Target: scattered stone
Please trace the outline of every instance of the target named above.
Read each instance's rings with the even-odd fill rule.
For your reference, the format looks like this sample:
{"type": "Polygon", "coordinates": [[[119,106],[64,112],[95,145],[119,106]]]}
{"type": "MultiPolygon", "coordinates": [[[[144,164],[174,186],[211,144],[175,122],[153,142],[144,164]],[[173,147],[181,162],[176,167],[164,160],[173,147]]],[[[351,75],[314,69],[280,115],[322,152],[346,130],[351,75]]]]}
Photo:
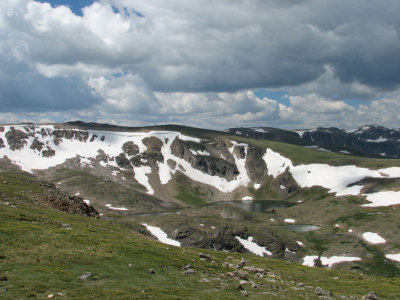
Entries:
{"type": "Polygon", "coordinates": [[[374,291],[372,291],[362,297],[362,300],[379,300],[379,298],[374,291]]]}
{"type": "Polygon", "coordinates": [[[3,181],[3,184],[8,184],[8,182],[7,181],[3,181]]]}
{"type": "Polygon", "coordinates": [[[50,294],[46,296],[48,297],[46,298],[54,298],[54,294],[50,294]]]}
{"type": "Polygon", "coordinates": [[[199,282],[204,283],[210,282],[209,281],[209,280],[205,278],[203,278],[199,280],[199,282]]]}
{"type": "Polygon", "coordinates": [[[201,253],[199,253],[199,257],[207,260],[212,261],[213,259],[208,255],[201,253]]]}
{"type": "Polygon", "coordinates": [[[57,295],[62,296],[62,297],[67,295],[64,293],[59,292],[58,294],[57,292],[57,295]]]}
{"type": "Polygon", "coordinates": [[[241,291],[242,296],[248,297],[248,292],[246,291],[241,291]]]}
{"type": "Polygon", "coordinates": [[[128,267],[131,267],[132,265],[133,264],[128,264],[128,267]]]}
{"type": "Polygon", "coordinates": [[[192,269],[193,269],[193,267],[192,263],[190,263],[188,264],[183,267],[185,270],[192,269]]]}
{"type": "Polygon", "coordinates": [[[224,259],[228,260],[232,260],[234,258],[230,256],[229,256],[224,259]]]}
{"type": "Polygon", "coordinates": [[[81,280],[84,281],[91,277],[93,275],[89,272],[86,272],[84,273],[78,277],[80,281],[81,280]]]}
{"type": "Polygon", "coordinates": [[[265,270],[261,268],[257,268],[253,266],[248,266],[250,267],[246,267],[242,268],[250,272],[255,273],[264,273],[265,271],[265,270]]]}
{"type": "Polygon", "coordinates": [[[319,287],[318,287],[314,289],[316,290],[315,291],[316,295],[328,295],[331,293],[328,291],[326,291],[319,287]]]}
{"type": "Polygon", "coordinates": [[[258,285],[256,283],[252,283],[252,288],[254,289],[258,288],[258,285]]]}
{"type": "Polygon", "coordinates": [[[150,274],[155,274],[155,270],[153,269],[149,269],[148,272],[150,274]]]}
{"type": "Polygon", "coordinates": [[[244,258],[242,258],[240,262],[237,266],[238,269],[243,268],[246,262],[244,258]]]}
{"type": "Polygon", "coordinates": [[[0,277],[0,281],[8,281],[8,277],[7,279],[6,275],[0,277]]]}
{"type": "Polygon", "coordinates": [[[297,285],[300,287],[305,287],[305,284],[303,283],[298,283],[297,285]]]}
{"type": "Polygon", "coordinates": [[[235,289],[238,290],[243,290],[244,289],[242,285],[239,283],[236,287],[235,289]]]}
{"type": "Polygon", "coordinates": [[[191,268],[186,270],[182,273],[185,274],[196,274],[196,271],[193,269],[191,268]]]}

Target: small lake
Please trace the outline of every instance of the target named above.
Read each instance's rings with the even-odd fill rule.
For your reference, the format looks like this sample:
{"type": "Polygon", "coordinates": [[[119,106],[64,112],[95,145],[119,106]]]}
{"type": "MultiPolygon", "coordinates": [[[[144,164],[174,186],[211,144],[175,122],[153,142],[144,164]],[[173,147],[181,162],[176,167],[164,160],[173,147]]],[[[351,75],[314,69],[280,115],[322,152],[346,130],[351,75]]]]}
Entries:
{"type": "Polygon", "coordinates": [[[295,203],[287,202],[288,201],[266,200],[255,200],[251,201],[231,201],[223,202],[221,203],[228,204],[229,204],[246,210],[250,212],[254,212],[263,213],[267,210],[275,208],[286,208],[295,205],[295,203]]]}
{"type": "Polygon", "coordinates": [[[313,231],[319,229],[320,229],[320,227],[315,225],[299,224],[295,224],[291,225],[286,225],[281,227],[292,231],[303,232],[313,231]]]}

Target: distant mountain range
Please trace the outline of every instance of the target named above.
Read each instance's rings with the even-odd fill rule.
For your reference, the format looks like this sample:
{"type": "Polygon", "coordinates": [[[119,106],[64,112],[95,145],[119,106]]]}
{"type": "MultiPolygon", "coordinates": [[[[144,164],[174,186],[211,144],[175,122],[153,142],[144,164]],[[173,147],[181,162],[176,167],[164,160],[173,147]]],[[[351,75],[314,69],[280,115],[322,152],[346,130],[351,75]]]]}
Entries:
{"type": "Polygon", "coordinates": [[[330,151],[367,157],[396,158],[400,157],[400,131],[395,129],[390,129],[377,125],[365,125],[353,130],[345,130],[332,127],[328,128],[320,127],[312,129],[297,130],[293,131],[267,127],[237,128],[231,128],[225,131],[233,134],[251,138],[271,140],[289,143],[308,147],[323,151],[330,151]]]}

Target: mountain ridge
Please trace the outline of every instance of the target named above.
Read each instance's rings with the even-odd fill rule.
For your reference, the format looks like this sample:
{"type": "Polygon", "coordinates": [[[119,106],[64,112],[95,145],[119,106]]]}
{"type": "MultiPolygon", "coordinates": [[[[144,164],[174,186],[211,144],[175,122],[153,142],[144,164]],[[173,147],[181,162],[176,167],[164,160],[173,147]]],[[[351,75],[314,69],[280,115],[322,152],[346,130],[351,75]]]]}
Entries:
{"type": "Polygon", "coordinates": [[[398,185],[400,178],[400,160],[390,159],[373,159],[311,149],[301,146],[209,130],[171,125],[141,128],[128,128],[124,131],[113,125],[111,130],[105,130],[109,125],[80,123],[76,124],[18,125],[4,125],[0,130],[0,159],[17,165],[41,179],[52,182],[72,195],[79,195],[105,217],[134,218],[137,222],[158,228],[170,237],[188,246],[196,246],[208,249],[250,251],[251,247],[264,247],[266,255],[297,261],[310,265],[310,258],[322,256],[325,265],[332,266],[329,259],[351,257],[362,261],[339,264],[350,267],[361,267],[369,272],[383,263],[393,266],[388,258],[397,255],[395,250],[399,242],[398,229],[386,232],[390,222],[397,219],[398,185]],[[273,207],[258,214],[244,212],[227,204],[217,206],[217,202],[268,200],[273,199],[292,203],[289,207],[273,207]],[[364,234],[369,232],[371,227],[388,241],[373,249],[365,243],[364,234]],[[299,226],[308,226],[313,231],[302,233],[292,233],[284,228],[294,223],[299,226]],[[376,263],[368,264],[369,256],[377,257],[376,263]]]}

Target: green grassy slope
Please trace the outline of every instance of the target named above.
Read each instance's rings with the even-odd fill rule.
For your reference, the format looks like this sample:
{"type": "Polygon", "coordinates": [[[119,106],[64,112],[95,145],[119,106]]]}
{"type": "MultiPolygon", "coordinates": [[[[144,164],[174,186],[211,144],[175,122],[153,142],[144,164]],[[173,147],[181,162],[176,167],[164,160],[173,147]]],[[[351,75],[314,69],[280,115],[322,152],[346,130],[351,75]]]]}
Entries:
{"type": "Polygon", "coordinates": [[[251,273],[247,276],[260,286],[256,289],[252,289],[250,284],[243,285],[253,299],[265,299],[267,293],[274,293],[277,299],[310,299],[317,298],[314,288],[318,286],[337,295],[349,295],[360,296],[374,289],[382,298],[393,299],[400,296],[399,290],[400,278],[389,278],[362,276],[356,273],[304,267],[298,264],[258,257],[250,255],[200,250],[213,257],[215,263],[199,260],[199,249],[179,248],[161,244],[139,234],[123,224],[62,213],[51,209],[22,206],[17,208],[1,206],[0,211],[0,274],[7,277],[8,281],[1,281],[0,298],[9,299],[34,297],[43,298],[50,294],[64,293],[71,299],[117,299],[159,297],[163,299],[236,299],[241,293],[235,289],[239,281],[235,279],[223,279],[221,275],[234,270],[222,263],[237,263],[242,256],[250,261],[246,264],[264,268],[266,272],[265,278],[259,278],[251,273]],[[198,273],[191,275],[183,274],[183,266],[191,262],[198,273]],[[77,279],[84,272],[89,272],[93,275],[85,281],[77,279]],[[73,229],[68,230],[61,224],[69,224],[73,229]],[[147,273],[150,268],[155,269],[155,274],[147,273]],[[199,282],[201,278],[206,278],[208,282],[199,282]],[[303,282],[308,288],[298,284],[303,282]],[[226,259],[230,255],[234,259],[226,259]]]}
{"type": "Polygon", "coordinates": [[[138,233],[139,224],[122,218],[110,221],[63,213],[46,207],[36,207],[32,201],[32,194],[44,192],[33,177],[22,173],[0,172],[0,279],[0,299],[46,298],[52,294],[57,298],[74,299],[136,299],[147,298],[174,299],[236,299],[242,291],[236,289],[240,280],[226,275],[235,269],[227,264],[237,265],[241,258],[248,259],[246,266],[262,267],[266,273],[261,277],[248,271],[248,283],[244,283],[243,287],[251,299],[264,299],[269,296],[278,299],[318,299],[315,289],[319,287],[336,295],[355,296],[359,297],[374,289],[382,299],[394,299],[400,297],[399,289],[400,278],[362,275],[355,272],[304,267],[299,264],[264,258],[248,254],[218,252],[192,248],[179,248],[159,243],[138,233]],[[192,264],[196,273],[190,275],[184,273],[183,265],[192,264]],[[210,255],[215,262],[203,261],[198,257],[200,252],[210,255]],[[80,280],[79,276],[88,271],[93,275],[86,280],[80,280]],[[155,270],[155,274],[148,274],[151,268],[155,270]],[[252,282],[259,286],[253,290],[252,282]]]}

